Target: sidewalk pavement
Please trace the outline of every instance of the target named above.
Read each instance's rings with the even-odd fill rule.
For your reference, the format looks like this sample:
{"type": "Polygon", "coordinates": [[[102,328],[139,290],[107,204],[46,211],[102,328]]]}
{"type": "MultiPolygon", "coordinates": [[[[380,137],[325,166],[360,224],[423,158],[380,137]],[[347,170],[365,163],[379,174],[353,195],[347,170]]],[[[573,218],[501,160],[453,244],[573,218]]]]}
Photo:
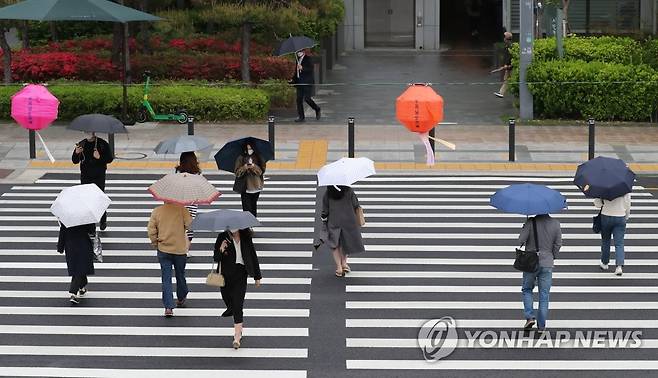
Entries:
{"type": "MultiPolygon", "coordinates": [[[[516,126],[516,162],[508,162],[508,126],[484,125],[439,125],[435,136],[456,144],[458,149],[451,151],[437,143],[436,164],[429,168],[425,163],[425,150],[417,135],[398,125],[375,125],[355,124],[355,155],[368,157],[375,160],[377,170],[410,171],[482,172],[487,171],[516,172],[573,172],[578,164],[587,159],[588,137],[586,126],[516,126]]],[[[347,125],[307,122],[303,124],[277,124],[275,141],[276,159],[268,164],[268,171],[303,170],[315,171],[326,163],[347,155],[347,125]]],[[[84,137],[80,132],[67,130],[65,125],[54,125],[40,132],[57,162],[50,163],[37,137],[37,159],[29,160],[28,132],[14,124],[0,124],[0,175],[15,176],[2,170],[22,171],[31,169],[46,170],[78,170],[70,161],[73,145],[84,137]]],[[[146,123],[128,127],[129,134],[116,134],[115,139],[116,160],[111,165],[110,170],[170,170],[175,166],[178,156],[154,154],[153,149],[161,140],[187,133],[187,125],[146,123]]],[[[624,159],[638,173],[658,173],[658,127],[644,126],[598,126],[596,132],[596,154],[624,159]]],[[[217,170],[212,156],[225,142],[248,135],[268,139],[267,124],[195,124],[195,134],[209,139],[215,146],[201,155],[202,170],[217,170]]]]}

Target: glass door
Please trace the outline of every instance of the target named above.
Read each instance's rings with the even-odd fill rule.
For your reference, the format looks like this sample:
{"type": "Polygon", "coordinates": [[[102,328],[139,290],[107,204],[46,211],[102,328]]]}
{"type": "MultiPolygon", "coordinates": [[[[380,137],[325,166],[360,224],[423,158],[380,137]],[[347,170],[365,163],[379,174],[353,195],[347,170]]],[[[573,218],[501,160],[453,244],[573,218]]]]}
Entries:
{"type": "Polygon", "coordinates": [[[415,1],[409,0],[365,0],[365,43],[366,47],[384,47],[415,48],[415,24],[414,15],[415,1]]]}

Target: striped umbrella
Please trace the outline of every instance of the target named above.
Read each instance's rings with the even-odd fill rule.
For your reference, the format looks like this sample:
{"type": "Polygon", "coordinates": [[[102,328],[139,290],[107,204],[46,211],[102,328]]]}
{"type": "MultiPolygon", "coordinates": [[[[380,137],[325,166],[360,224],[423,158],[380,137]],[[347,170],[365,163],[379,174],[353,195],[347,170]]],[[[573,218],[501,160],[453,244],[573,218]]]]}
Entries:
{"type": "Polygon", "coordinates": [[[148,189],[155,199],[163,201],[166,203],[174,203],[182,205],[199,204],[209,204],[218,198],[221,194],[216,188],[201,175],[190,174],[186,173],[173,173],[165,176],[150,186],[148,189]]]}

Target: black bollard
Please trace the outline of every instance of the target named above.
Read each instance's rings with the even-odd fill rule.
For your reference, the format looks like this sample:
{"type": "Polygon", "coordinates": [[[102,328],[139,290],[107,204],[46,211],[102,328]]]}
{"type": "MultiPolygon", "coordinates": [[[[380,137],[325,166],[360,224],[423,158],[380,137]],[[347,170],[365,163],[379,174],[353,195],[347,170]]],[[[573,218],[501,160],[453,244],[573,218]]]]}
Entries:
{"type": "Polygon", "coordinates": [[[188,116],[187,122],[188,130],[188,135],[194,135],[194,117],[192,116],[188,116]]]}
{"type": "Polygon", "coordinates": [[[29,153],[30,159],[36,159],[36,134],[34,130],[29,130],[29,153]]]}
{"type": "Polygon", "coordinates": [[[430,145],[432,150],[434,153],[436,152],[435,147],[435,141],[431,138],[435,138],[435,128],[432,128],[429,132],[429,136],[431,137],[429,140],[430,145]]]}
{"type": "Polygon", "coordinates": [[[348,120],[348,157],[353,158],[354,158],[355,154],[355,137],[354,124],[355,122],[354,117],[349,117],[348,120]]]}
{"type": "Polygon", "coordinates": [[[591,117],[588,121],[589,140],[588,143],[588,160],[590,160],[594,158],[595,152],[595,120],[591,117]]]}
{"type": "Polygon", "coordinates": [[[271,145],[272,151],[272,158],[274,161],[275,157],[275,117],[273,116],[268,116],[268,138],[271,145]]]}
{"type": "Polygon", "coordinates": [[[109,133],[111,134],[108,134],[108,143],[112,154],[113,159],[116,155],[115,152],[115,137],[113,133],[109,133]]]}
{"type": "Polygon", "coordinates": [[[515,119],[509,119],[508,123],[509,139],[509,144],[508,148],[509,154],[509,161],[514,163],[515,159],[515,127],[516,123],[515,119]]]}

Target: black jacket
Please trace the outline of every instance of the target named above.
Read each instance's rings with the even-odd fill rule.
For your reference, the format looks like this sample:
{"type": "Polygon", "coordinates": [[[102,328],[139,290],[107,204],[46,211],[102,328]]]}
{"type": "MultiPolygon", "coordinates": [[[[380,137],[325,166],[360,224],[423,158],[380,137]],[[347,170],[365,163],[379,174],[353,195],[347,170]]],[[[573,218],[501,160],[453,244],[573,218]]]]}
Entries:
{"type": "Polygon", "coordinates": [[[113,154],[108,143],[104,140],[96,136],[96,142],[90,142],[86,139],[81,140],[78,144],[83,147],[83,151],[81,154],[77,154],[73,150],[72,157],[72,162],[76,164],[80,163],[81,176],[88,178],[94,178],[103,177],[107,169],[107,165],[113,161],[113,154]],[[97,148],[100,154],[100,159],[95,159],[93,156],[94,148],[97,148]]]}
{"type": "Polygon", "coordinates": [[[312,62],[312,57],[305,55],[301,62],[302,70],[297,78],[297,68],[295,65],[295,70],[293,75],[292,82],[294,84],[315,84],[314,75],[314,66],[312,62]]]}
{"type": "MultiPolygon", "coordinates": [[[[221,273],[225,275],[231,275],[236,268],[236,251],[229,232],[225,231],[218,235],[214,248],[214,254],[213,258],[215,262],[221,262],[221,273]],[[219,252],[223,240],[229,240],[228,245],[224,253],[219,252]]],[[[253,243],[249,230],[239,230],[242,255],[244,261],[247,274],[256,280],[260,280],[262,277],[257,255],[253,243]]]]}
{"type": "Polygon", "coordinates": [[[95,233],[95,224],[87,224],[68,228],[61,224],[60,228],[57,249],[60,253],[65,252],[68,271],[69,276],[85,276],[94,274],[93,255],[93,244],[89,235],[95,233]]]}

